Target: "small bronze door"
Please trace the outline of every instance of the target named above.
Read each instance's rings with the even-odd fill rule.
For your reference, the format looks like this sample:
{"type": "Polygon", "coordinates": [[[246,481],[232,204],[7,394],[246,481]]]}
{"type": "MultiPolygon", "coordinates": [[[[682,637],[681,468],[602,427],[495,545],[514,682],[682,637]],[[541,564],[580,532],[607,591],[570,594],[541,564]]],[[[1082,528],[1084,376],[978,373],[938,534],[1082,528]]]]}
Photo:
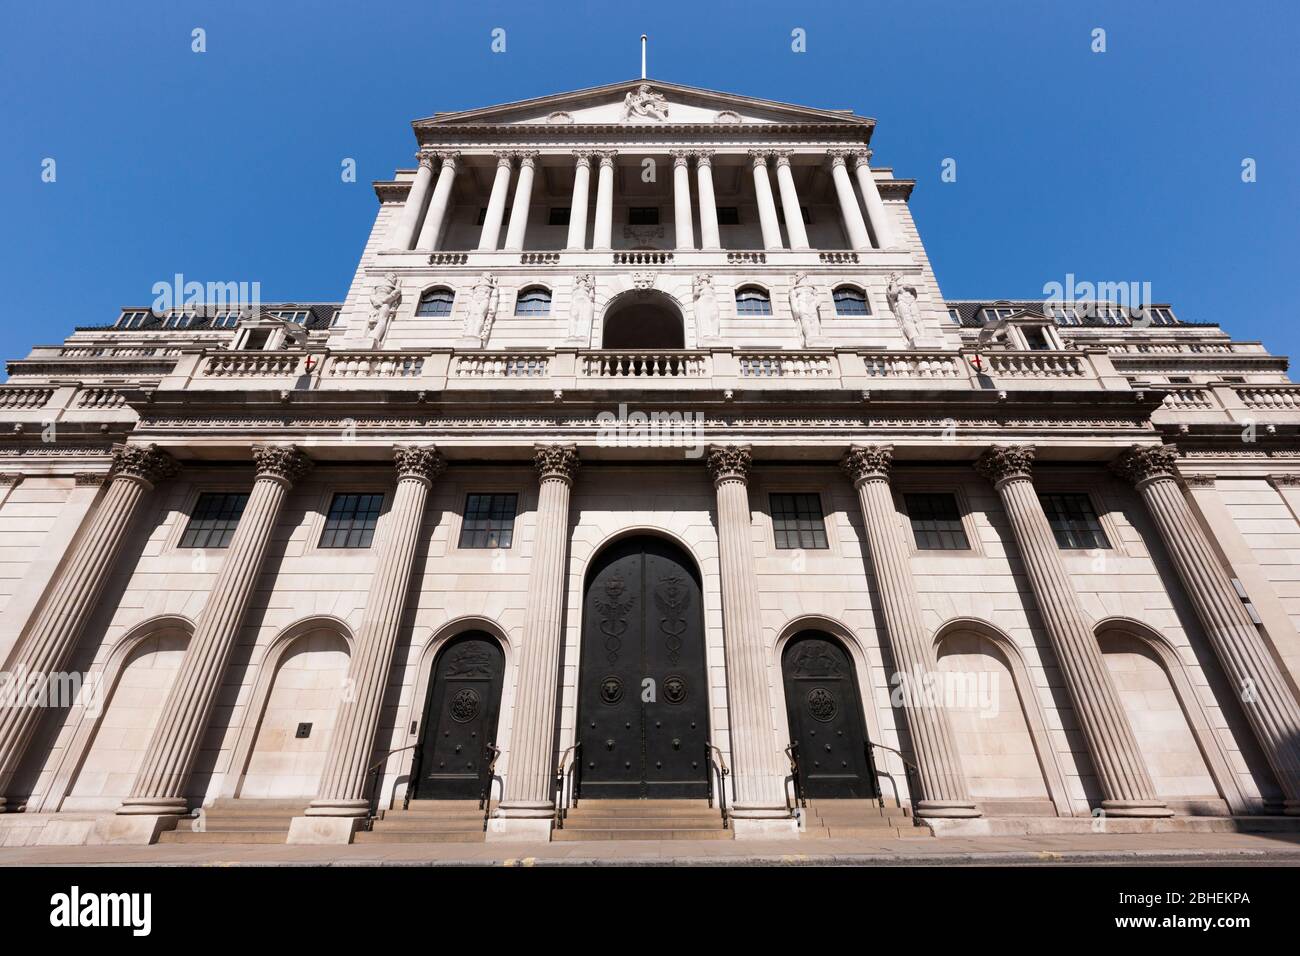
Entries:
{"type": "Polygon", "coordinates": [[[708,695],[700,582],[688,557],[672,544],[654,537],[639,537],[615,543],[601,555],[587,579],[583,617],[579,704],[580,792],[583,797],[648,798],[704,797],[707,793],[708,695]]]}
{"type": "Polygon", "coordinates": [[[503,654],[497,642],[482,632],[469,632],[453,639],[440,653],[431,674],[413,795],[421,799],[477,799],[485,786],[489,764],[488,745],[495,742],[503,677],[503,654]]]}
{"type": "Polygon", "coordinates": [[[781,659],[791,740],[796,745],[804,794],[809,797],[871,798],[877,795],[868,760],[862,710],[855,673],[849,656],[838,642],[819,632],[798,633],[787,646],[781,659]]]}

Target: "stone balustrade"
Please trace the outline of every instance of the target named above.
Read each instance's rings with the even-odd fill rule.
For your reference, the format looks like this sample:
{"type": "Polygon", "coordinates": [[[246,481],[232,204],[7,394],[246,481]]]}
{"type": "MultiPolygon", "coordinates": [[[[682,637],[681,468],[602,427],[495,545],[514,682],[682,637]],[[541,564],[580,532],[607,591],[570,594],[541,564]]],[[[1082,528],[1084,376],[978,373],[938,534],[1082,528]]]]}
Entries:
{"type": "Polygon", "coordinates": [[[0,410],[26,410],[43,408],[48,404],[54,393],[55,388],[23,387],[0,387],[0,410]]]}
{"type": "Polygon", "coordinates": [[[368,378],[397,379],[422,377],[426,357],[422,353],[364,352],[331,353],[328,357],[322,374],[323,378],[340,378],[347,379],[368,378]]]}
{"type": "Polygon", "coordinates": [[[1023,352],[1007,352],[989,351],[982,356],[990,374],[995,377],[1019,379],[1027,378],[1044,379],[1086,377],[1090,371],[1085,358],[1076,353],[1039,351],[1023,352]]]}
{"type": "Polygon", "coordinates": [[[457,356],[453,367],[452,376],[458,378],[531,378],[548,377],[550,368],[550,356],[545,353],[498,352],[494,353],[476,353],[457,356]]]}
{"type": "Polygon", "coordinates": [[[806,353],[772,352],[770,353],[746,354],[738,356],[740,375],[746,378],[769,378],[773,377],[796,378],[821,378],[838,377],[839,369],[833,353],[806,353]]]}
{"type": "Polygon", "coordinates": [[[267,378],[296,375],[304,357],[303,353],[252,351],[218,351],[207,356],[207,361],[203,363],[200,377],[209,378],[251,377],[258,378],[267,378]]]}
{"type": "Polygon", "coordinates": [[[582,376],[589,378],[701,378],[709,375],[709,354],[702,352],[672,351],[649,351],[633,350],[625,351],[604,350],[583,355],[580,367],[582,376]]]}
{"type": "Polygon", "coordinates": [[[878,352],[874,353],[860,353],[867,376],[874,378],[913,379],[968,379],[967,366],[962,362],[961,357],[948,354],[924,353],[896,353],[878,352]]]}
{"type": "Polygon", "coordinates": [[[1280,384],[1261,386],[1237,386],[1235,390],[1243,405],[1249,409],[1276,411],[1300,411],[1300,385],[1280,384]]]}

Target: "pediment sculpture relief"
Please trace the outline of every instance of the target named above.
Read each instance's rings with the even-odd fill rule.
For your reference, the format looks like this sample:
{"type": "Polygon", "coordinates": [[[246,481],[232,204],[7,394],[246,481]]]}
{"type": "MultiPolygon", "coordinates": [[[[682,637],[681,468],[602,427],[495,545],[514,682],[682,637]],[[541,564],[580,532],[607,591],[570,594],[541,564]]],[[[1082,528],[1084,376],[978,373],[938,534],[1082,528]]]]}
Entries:
{"type": "Polygon", "coordinates": [[[656,92],[647,84],[642,84],[634,90],[630,90],[625,96],[624,105],[624,121],[630,120],[637,116],[663,121],[668,120],[669,104],[662,94],[656,92]]]}

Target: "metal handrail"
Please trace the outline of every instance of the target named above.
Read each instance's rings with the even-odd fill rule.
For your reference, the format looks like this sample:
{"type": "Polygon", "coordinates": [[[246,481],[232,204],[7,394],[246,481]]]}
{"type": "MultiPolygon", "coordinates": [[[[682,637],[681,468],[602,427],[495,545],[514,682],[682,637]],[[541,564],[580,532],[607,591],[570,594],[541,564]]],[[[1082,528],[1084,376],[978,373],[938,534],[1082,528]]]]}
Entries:
{"type": "MultiPolygon", "coordinates": [[[[899,750],[876,742],[867,741],[868,751],[872,748],[878,748],[895,754],[903,764],[909,783],[909,800],[912,810],[913,825],[917,824],[916,811],[919,776],[919,768],[905,757],[899,750]]],[[[885,776],[889,778],[894,791],[896,804],[901,808],[901,801],[899,797],[897,784],[892,775],[883,771],[877,771],[877,776],[885,776]]]]}
{"type": "Polygon", "coordinates": [[[563,829],[564,821],[571,805],[575,807],[578,805],[577,789],[580,785],[580,762],[581,742],[579,741],[562,751],[557,760],[554,782],[555,823],[556,829],[563,829]]]}
{"type": "Polygon", "coordinates": [[[726,782],[729,771],[721,750],[709,741],[705,741],[706,759],[709,765],[709,771],[707,775],[708,785],[708,801],[710,809],[714,805],[713,801],[714,793],[713,780],[716,773],[718,783],[717,787],[718,801],[724,829],[729,829],[729,813],[727,805],[726,782]]]}
{"type": "MultiPolygon", "coordinates": [[[[367,775],[371,778],[370,782],[368,802],[368,814],[365,827],[368,831],[373,828],[373,824],[378,814],[378,785],[379,771],[387,762],[392,755],[416,748],[420,745],[417,743],[394,749],[387,752],[367,770],[367,775]]],[[[404,799],[403,809],[409,807],[410,796],[412,788],[413,777],[408,783],[404,799]]]]}
{"type": "Polygon", "coordinates": [[[788,812],[793,816],[796,807],[807,808],[807,801],[798,759],[798,744],[794,741],[788,746],[784,750],[790,763],[791,773],[783,782],[783,790],[788,812]],[[791,805],[790,796],[790,788],[792,784],[794,791],[794,806],[791,805]]]}
{"type": "Polygon", "coordinates": [[[502,751],[493,743],[487,743],[485,753],[488,758],[485,779],[486,786],[482,787],[480,791],[479,809],[484,811],[483,824],[483,831],[487,832],[491,808],[491,797],[492,785],[494,781],[500,784],[502,800],[504,796],[504,784],[502,779],[495,774],[495,766],[502,751]]]}

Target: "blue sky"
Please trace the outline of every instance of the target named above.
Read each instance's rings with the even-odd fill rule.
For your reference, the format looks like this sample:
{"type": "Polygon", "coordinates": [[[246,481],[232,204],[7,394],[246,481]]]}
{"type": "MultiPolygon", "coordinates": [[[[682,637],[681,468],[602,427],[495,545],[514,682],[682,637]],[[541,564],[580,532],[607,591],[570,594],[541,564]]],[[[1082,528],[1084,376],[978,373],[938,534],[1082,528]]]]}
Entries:
{"type": "Polygon", "coordinates": [[[607,83],[638,75],[640,32],[651,34],[650,76],[674,82],[828,108],[849,108],[877,119],[875,161],[919,182],[911,204],[946,297],[1038,297],[1047,281],[1150,282],[1154,299],[1172,301],[1182,319],[1220,321],[1236,338],[1261,340],[1275,353],[1300,354],[1291,290],[1300,246],[1297,105],[1300,82],[1300,3],[1264,0],[1243,7],[1200,0],[922,0],[831,3],[658,1],[654,4],[474,2],[95,2],[8,4],[0,22],[0,207],[7,306],[0,321],[0,357],[21,357],[32,345],[59,342],[75,324],[109,323],[123,304],[148,304],[153,284],[178,272],[198,281],[259,281],[264,299],[331,300],[343,297],[377,207],[369,183],[413,162],[412,118],[607,83]],[[207,53],[191,52],[191,30],[206,30],[207,53]],[[358,182],[341,182],[341,162],[356,159],[358,182]],[[491,52],[491,30],[506,29],[506,53],[491,52]],[[791,52],[793,29],[806,30],[807,53],[791,52]],[[1256,160],[1257,182],[1241,182],[1244,158],[1256,160]],[[1106,53],[1091,52],[1095,28],[1106,30],[1106,53]],[[41,182],[44,159],[56,160],[57,181],[41,182]],[[957,182],[940,180],[946,158],[956,159],[957,182]]]}

